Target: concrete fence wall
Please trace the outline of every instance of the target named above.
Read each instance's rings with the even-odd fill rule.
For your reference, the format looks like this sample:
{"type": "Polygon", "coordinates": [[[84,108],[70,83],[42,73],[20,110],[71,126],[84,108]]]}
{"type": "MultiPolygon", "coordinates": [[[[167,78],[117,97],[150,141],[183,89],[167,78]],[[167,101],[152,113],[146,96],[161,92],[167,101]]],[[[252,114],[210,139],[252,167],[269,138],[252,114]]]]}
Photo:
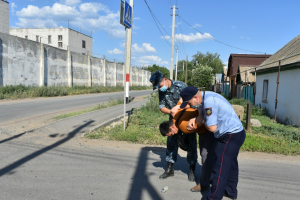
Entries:
{"type": "MultiPolygon", "coordinates": [[[[101,59],[64,50],[47,45],[2,33],[0,33],[0,86],[12,85],[16,85],[20,84],[28,86],[67,86],[71,87],[76,85],[85,86],[124,86],[124,65],[111,62],[101,59]]],[[[151,84],[149,80],[151,73],[147,71],[137,68],[130,68],[130,86],[150,86],[151,84]]]]}

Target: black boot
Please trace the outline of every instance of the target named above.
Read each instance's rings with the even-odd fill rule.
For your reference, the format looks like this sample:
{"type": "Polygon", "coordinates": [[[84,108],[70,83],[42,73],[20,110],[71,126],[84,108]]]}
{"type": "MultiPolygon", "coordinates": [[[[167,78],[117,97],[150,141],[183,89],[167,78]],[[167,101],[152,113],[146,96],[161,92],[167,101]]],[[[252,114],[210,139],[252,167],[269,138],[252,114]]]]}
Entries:
{"type": "Polygon", "coordinates": [[[174,163],[168,162],[167,163],[167,167],[164,173],[162,175],[161,174],[159,178],[162,179],[164,179],[171,176],[174,176],[174,166],[173,168],[174,163]]]}
{"type": "Polygon", "coordinates": [[[196,165],[194,164],[190,165],[190,166],[188,178],[188,180],[192,182],[195,181],[195,169],[196,165]]]}

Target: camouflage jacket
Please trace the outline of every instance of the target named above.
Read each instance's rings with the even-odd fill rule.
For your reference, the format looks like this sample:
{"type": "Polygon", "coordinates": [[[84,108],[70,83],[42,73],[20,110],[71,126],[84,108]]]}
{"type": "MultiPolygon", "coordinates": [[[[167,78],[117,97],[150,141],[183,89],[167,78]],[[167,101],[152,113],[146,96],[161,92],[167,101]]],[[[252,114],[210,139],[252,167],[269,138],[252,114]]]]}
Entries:
{"type": "Polygon", "coordinates": [[[187,87],[187,86],[184,82],[180,81],[172,81],[171,79],[171,85],[170,90],[165,91],[167,92],[161,92],[159,89],[159,109],[163,108],[164,107],[169,108],[167,109],[171,109],[176,105],[180,98],[180,93],[183,88],[187,87]]]}

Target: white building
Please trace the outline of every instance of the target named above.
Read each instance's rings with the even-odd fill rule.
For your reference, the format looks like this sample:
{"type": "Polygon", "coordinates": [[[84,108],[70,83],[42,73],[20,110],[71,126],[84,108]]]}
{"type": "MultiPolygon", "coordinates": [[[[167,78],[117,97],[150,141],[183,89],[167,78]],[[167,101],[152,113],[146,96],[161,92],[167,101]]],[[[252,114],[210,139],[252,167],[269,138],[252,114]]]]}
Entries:
{"type": "Polygon", "coordinates": [[[12,35],[30,40],[36,41],[37,42],[41,42],[48,45],[66,50],[71,50],[69,51],[75,52],[86,55],[93,55],[93,38],[90,36],[81,33],[69,28],[37,28],[33,29],[19,28],[11,28],[9,31],[11,36],[12,35]]]}
{"type": "Polygon", "coordinates": [[[300,78],[299,80],[300,72],[300,35],[299,35],[266,60],[257,68],[256,85],[256,89],[255,104],[260,104],[262,107],[267,109],[270,116],[275,117],[277,82],[279,67],[279,59],[280,61],[280,75],[278,91],[276,120],[282,123],[287,124],[293,124],[300,127],[300,106],[299,102],[300,96],[300,78]]]}
{"type": "Polygon", "coordinates": [[[4,33],[9,34],[9,2],[8,2],[5,0],[0,0],[0,32],[4,33]]]}

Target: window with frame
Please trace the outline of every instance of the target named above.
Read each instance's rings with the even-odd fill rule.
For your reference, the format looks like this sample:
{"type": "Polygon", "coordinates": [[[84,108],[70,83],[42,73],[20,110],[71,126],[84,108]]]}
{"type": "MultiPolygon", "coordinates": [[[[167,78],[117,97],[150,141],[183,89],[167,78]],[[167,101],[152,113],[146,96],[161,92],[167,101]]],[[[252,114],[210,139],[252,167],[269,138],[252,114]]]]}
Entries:
{"type": "Polygon", "coordinates": [[[263,89],[262,102],[268,103],[267,102],[268,88],[268,80],[264,80],[263,83],[263,89]]]}
{"type": "Polygon", "coordinates": [[[26,34],[25,39],[28,39],[28,36],[26,34]]]}
{"type": "Polygon", "coordinates": [[[62,41],[63,40],[63,36],[62,35],[58,35],[58,41],[62,41]]]}
{"type": "Polygon", "coordinates": [[[63,47],[63,43],[62,42],[58,42],[58,47],[62,47],[61,48],[63,47]]]}
{"type": "Polygon", "coordinates": [[[48,35],[48,44],[51,44],[51,35],[48,35]]]}
{"type": "Polygon", "coordinates": [[[86,41],[82,40],[82,48],[86,48],[86,41]]]}
{"type": "Polygon", "coordinates": [[[39,37],[40,36],[36,35],[36,41],[39,42],[39,37]]]}

